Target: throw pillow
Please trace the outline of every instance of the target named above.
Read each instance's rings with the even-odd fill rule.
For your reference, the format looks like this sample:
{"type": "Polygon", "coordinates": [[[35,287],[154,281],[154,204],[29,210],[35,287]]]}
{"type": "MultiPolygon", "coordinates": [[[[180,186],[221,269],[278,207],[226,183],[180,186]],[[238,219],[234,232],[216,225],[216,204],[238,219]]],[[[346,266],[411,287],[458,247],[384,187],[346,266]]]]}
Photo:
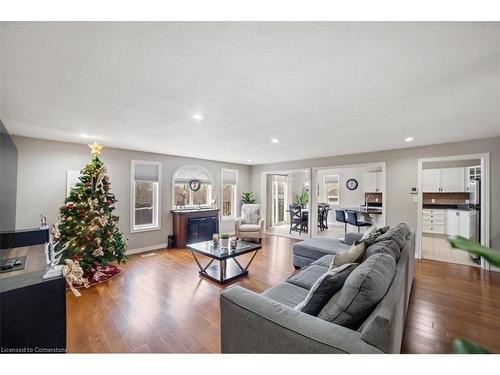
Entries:
{"type": "Polygon", "coordinates": [[[327,303],[318,315],[319,318],[352,329],[356,329],[363,323],[373,310],[386,294],[392,282],[396,268],[396,264],[392,256],[385,254],[375,254],[362,263],[352,271],[346,280],[342,289],[333,296],[327,303]]]}
{"type": "Polygon", "coordinates": [[[386,227],[379,228],[378,227],[377,232],[381,233],[379,234],[381,235],[387,232],[390,228],[390,226],[384,226],[386,227]]]}
{"type": "Polygon", "coordinates": [[[372,226],[366,230],[361,238],[361,240],[363,240],[371,236],[372,236],[373,233],[374,235],[377,229],[375,226],[372,226]]]}
{"type": "Polygon", "coordinates": [[[362,243],[356,245],[352,245],[350,249],[344,252],[335,254],[335,255],[329,268],[333,269],[345,264],[352,263],[357,263],[363,257],[365,249],[365,245],[363,241],[362,243]]]}
{"type": "Polygon", "coordinates": [[[325,273],[314,283],[305,299],[300,304],[295,307],[295,309],[310,315],[317,316],[326,303],[331,299],[331,297],[341,289],[350,273],[357,267],[357,264],[349,263],[333,269],[325,273]]]}
{"type": "Polygon", "coordinates": [[[242,218],[241,223],[244,224],[258,224],[260,219],[260,205],[243,205],[242,208],[242,218]]]}

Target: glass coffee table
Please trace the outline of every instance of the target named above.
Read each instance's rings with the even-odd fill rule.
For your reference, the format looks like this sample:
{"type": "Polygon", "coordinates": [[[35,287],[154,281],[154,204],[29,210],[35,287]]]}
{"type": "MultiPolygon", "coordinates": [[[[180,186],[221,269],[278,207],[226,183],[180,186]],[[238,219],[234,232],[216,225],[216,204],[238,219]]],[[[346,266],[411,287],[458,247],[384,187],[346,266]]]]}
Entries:
{"type": "Polygon", "coordinates": [[[226,248],[222,248],[220,243],[216,248],[211,240],[203,242],[188,244],[187,247],[191,252],[199,268],[200,275],[220,284],[226,283],[247,275],[249,267],[262,245],[248,242],[238,241],[236,249],[226,248]],[[236,258],[241,255],[254,252],[247,264],[244,267],[236,258]],[[212,258],[204,267],[195,254],[200,254],[212,258]],[[219,261],[219,264],[211,265],[215,260],[219,261]]]}

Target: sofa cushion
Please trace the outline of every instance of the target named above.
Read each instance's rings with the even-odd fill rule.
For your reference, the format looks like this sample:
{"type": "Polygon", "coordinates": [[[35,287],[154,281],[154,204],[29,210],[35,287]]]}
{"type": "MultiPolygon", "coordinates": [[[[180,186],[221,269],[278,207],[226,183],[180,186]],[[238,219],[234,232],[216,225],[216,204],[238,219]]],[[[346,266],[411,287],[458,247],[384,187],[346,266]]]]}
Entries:
{"type": "Polygon", "coordinates": [[[371,226],[364,232],[361,238],[361,240],[364,240],[376,234],[377,228],[375,226],[371,226]]]}
{"type": "Polygon", "coordinates": [[[378,253],[384,253],[388,254],[392,256],[396,262],[399,260],[401,253],[402,248],[400,247],[398,243],[395,239],[390,239],[392,240],[377,241],[370,245],[365,251],[363,259],[364,260],[368,259],[371,256],[378,253]]]}
{"type": "Polygon", "coordinates": [[[241,223],[244,224],[258,224],[260,219],[260,205],[258,204],[243,204],[242,207],[242,216],[241,223]]]}
{"type": "Polygon", "coordinates": [[[369,315],[383,297],[391,284],[395,273],[396,263],[393,257],[387,254],[382,253],[373,255],[364,262],[359,265],[347,278],[342,289],[333,296],[323,308],[318,316],[321,319],[335,323],[351,329],[356,329],[369,315]]]}
{"type": "Polygon", "coordinates": [[[320,277],[328,271],[329,268],[318,265],[311,265],[302,269],[291,276],[287,280],[287,282],[309,290],[320,277]]]}
{"type": "Polygon", "coordinates": [[[410,228],[406,224],[402,223],[397,226],[388,230],[387,232],[377,237],[377,242],[381,241],[390,240],[396,240],[400,248],[403,248],[405,244],[407,236],[408,236],[410,232],[410,228]]]}
{"type": "Polygon", "coordinates": [[[262,295],[263,295],[277,302],[290,307],[294,307],[303,301],[306,297],[308,293],[308,289],[305,289],[295,285],[289,283],[283,282],[263,292],[262,295]]]}
{"type": "Polygon", "coordinates": [[[327,254],[310,264],[315,265],[319,265],[324,267],[329,268],[334,256],[336,256],[333,254],[327,254]]]}
{"type": "Polygon", "coordinates": [[[300,256],[313,259],[318,259],[327,254],[334,254],[348,250],[351,246],[341,242],[340,240],[336,239],[329,238],[323,237],[315,237],[294,244],[292,247],[293,254],[300,256]]]}
{"type": "Polygon", "coordinates": [[[332,262],[329,268],[332,269],[350,263],[355,263],[359,262],[362,258],[364,254],[365,248],[365,244],[366,243],[362,242],[358,244],[352,245],[350,249],[344,252],[336,254],[333,258],[332,262]]]}
{"type": "Polygon", "coordinates": [[[257,224],[242,224],[241,226],[240,224],[239,231],[242,232],[255,232],[260,230],[260,226],[257,224]]]}
{"type": "Polygon", "coordinates": [[[357,264],[344,264],[342,266],[332,269],[320,276],[311,288],[305,299],[294,308],[296,309],[310,315],[317,316],[326,303],[331,299],[331,297],[341,289],[350,273],[354,270],[357,264]]]}

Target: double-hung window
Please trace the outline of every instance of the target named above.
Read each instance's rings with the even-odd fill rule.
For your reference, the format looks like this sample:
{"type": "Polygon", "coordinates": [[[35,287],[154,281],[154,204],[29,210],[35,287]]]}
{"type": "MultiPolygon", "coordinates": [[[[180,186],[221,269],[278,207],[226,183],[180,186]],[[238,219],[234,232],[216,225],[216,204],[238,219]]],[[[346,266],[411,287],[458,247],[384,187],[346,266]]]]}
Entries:
{"type": "Polygon", "coordinates": [[[237,201],[238,179],[238,170],[232,169],[227,169],[223,168],[221,171],[222,199],[222,219],[234,219],[237,215],[237,201]]]}
{"type": "Polygon", "coordinates": [[[134,232],[160,229],[160,198],[159,194],[160,190],[160,186],[161,163],[157,162],[139,161],[133,160],[131,170],[132,179],[131,214],[131,231],[134,232]]]}

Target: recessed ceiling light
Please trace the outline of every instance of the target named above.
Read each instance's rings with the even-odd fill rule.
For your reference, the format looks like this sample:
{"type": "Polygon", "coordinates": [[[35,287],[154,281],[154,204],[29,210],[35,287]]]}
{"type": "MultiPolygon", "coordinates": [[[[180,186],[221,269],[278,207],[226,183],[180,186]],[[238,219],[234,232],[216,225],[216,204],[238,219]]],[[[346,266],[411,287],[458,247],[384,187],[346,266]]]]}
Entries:
{"type": "Polygon", "coordinates": [[[407,139],[406,137],[404,141],[406,142],[410,142],[413,141],[413,137],[407,137],[407,139]]]}
{"type": "Polygon", "coordinates": [[[272,138],[271,141],[273,143],[279,143],[279,140],[275,138],[272,138]]]}
{"type": "Polygon", "coordinates": [[[248,158],[247,162],[250,163],[253,161],[249,159],[248,158]]]}
{"type": "Polygon", "coordinates": [[[90,136],[84,133],[82,133],[81,132],[80,137],[86,139],[90,138],[90,136]]]}
{"type": "Polygon", "coordinates": [[[194,114],[193,117],[194,120],[199,121],[203,120],[203,116],[201,114],[197,113],[198,114],[194,114]]]}

